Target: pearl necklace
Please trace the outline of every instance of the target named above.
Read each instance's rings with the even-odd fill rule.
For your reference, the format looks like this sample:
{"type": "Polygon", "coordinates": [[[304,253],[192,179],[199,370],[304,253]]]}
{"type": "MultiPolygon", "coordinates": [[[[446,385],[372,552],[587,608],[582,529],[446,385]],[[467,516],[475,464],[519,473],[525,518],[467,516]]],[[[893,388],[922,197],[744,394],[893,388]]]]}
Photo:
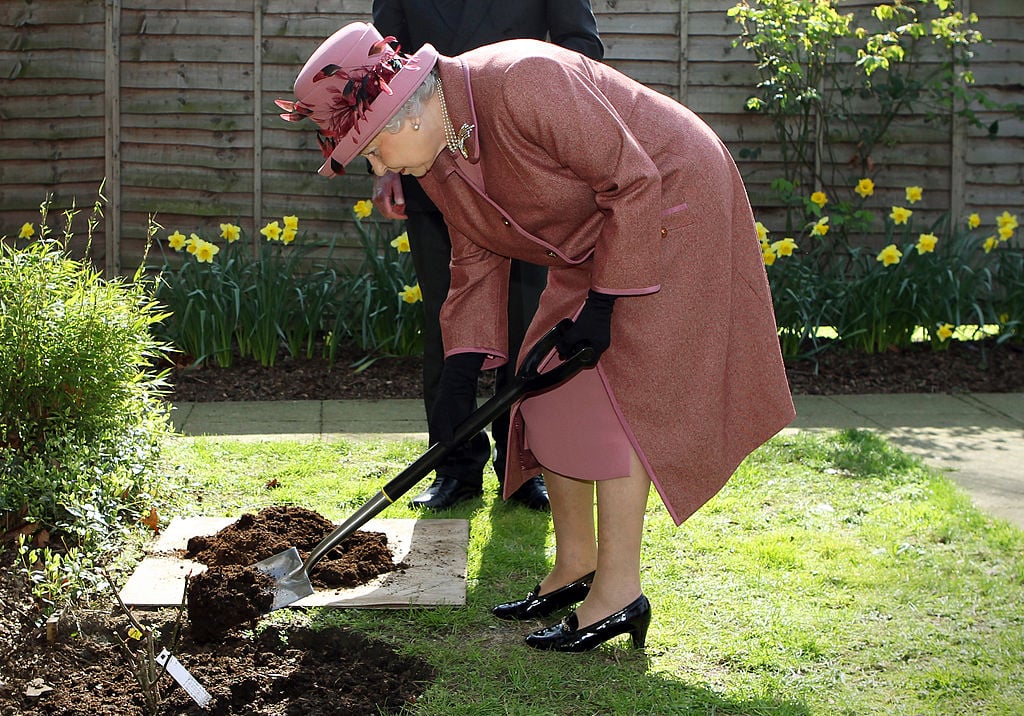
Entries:
{"type": "Polygon", "coordinates": [[[450,119],[440,78],[438,76],[436,90],[443,121],[443,128],[446,145],[449,152],[454,155],[457,150],[464,159],[468,159],[468,153],[465,147],[465,143],[470,137],[476,125],[463,124],[457,135],[450,119]]]}

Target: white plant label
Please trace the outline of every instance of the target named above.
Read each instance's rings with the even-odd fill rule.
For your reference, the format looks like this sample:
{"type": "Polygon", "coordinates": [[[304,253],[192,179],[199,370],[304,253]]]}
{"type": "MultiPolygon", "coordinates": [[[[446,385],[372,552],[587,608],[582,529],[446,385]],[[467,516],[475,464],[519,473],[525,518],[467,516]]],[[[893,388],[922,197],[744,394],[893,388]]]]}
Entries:
{"type": "Polygon", "coordinates": [[[167,649],[163,649],[156,657],[156,661],[162,666],[166,666],[167,670],[179,685],[181,685],[199,706],[205,708],[212,699],[211,695],[167,649]]]}

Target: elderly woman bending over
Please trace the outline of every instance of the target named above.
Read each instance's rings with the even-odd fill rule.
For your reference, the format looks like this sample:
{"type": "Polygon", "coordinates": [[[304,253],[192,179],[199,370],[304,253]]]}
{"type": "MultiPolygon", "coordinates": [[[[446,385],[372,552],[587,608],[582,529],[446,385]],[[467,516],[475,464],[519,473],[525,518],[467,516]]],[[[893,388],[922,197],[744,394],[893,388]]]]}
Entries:
{"type": "Polygon", "coordinates": [[[728,151],[709,126],[684,106],[581,54],[532,40],[511,40],[447,58],[427,44],[410,56],[401,54],[370,25],[358,23],[341,28],[312,55],[295,82],[296,101],[279,101],[288,120],[313,119],[325,158],[319,172],[330,178],[361,155],[378,175],[389,172],[415,175],[448,222],[452,238],[451,287],[442,312],[445,360],[438,404],[429,421],[432,440],[447,440],[463,418],[453,397],[474,389],[478,373],[507,361],[506,299],[511,258],[548,266],[548,284],[523,346],[525,350],[561,318],[575,319],[548,360],[552,364],[588,344],[600,355],[599,362],[554,389],[527,397],[512,409],[504,490],[506,497],[533,475],[543,474],[549,493],[557,550],[549,571],[526,597],[494,607],[499,619],[541,619],[574,606],[569,616],[526,637],[526,644],[541,649],[582,652],[624,633],[642,648],[651,618],[651,605],[642,592],[640,572],[644,517],[651,484],[678,525],[721,489],[744,457],[791,421],[795,414],[782,362],[766,276],[746,190],[728,151]]]}

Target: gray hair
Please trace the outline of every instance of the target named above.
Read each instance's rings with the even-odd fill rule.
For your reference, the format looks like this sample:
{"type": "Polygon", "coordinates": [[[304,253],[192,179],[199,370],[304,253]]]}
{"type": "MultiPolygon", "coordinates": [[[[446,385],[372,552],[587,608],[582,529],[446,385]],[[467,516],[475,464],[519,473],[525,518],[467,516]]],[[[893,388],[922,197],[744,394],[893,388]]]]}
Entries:
{"type": "Polygon", "coordinates": [[[435,94],[438,78],[436,68],[431,70],[409,98],[383,128],[383,130],[393,134],[401,130],[403,121],[408,118],[421,116],[423,112],[423,107],[427,100],[435,94]]]}

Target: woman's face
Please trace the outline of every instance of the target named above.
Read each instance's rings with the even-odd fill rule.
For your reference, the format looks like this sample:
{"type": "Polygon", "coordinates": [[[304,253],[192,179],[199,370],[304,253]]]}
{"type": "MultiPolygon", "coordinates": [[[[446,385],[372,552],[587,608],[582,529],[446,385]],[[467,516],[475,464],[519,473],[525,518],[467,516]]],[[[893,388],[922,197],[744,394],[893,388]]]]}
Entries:
{"type": "Polygon", "coordinates": [[[429,126],[426,122],[421,129],[414,129],[414,118],[407,118],[402,121],[400,131],[393,133],[385,130],[376,135],[361,153],[370,163],[374,174],[380,176],[388,172],[411,175],[416,177],[423,176],[431,167],[442,147],[431,141],[431,132],[424,130],[429,126]]]}

